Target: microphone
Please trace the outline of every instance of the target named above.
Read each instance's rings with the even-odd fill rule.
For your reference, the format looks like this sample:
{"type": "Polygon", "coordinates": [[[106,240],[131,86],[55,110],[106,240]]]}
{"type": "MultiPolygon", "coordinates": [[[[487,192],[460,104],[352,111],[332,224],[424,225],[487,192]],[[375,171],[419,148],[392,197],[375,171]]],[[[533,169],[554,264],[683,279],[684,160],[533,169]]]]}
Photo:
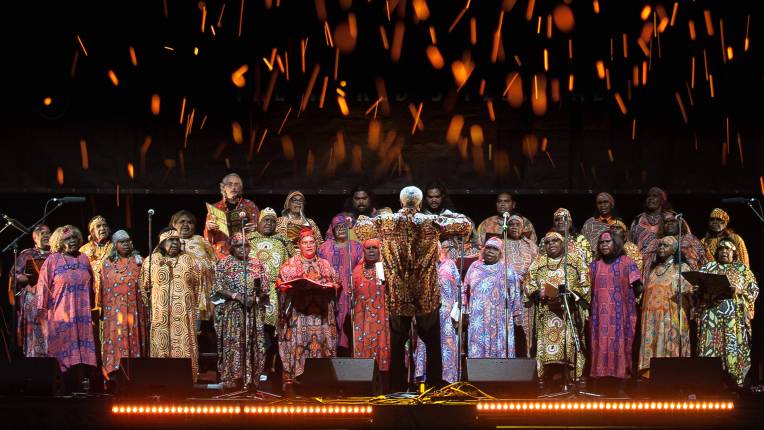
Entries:
{"type": "Polygon", "coordinates": [[[148,213],[149,216],[153,216],[155,213],[154,209],[148,209],[147,213],[148,213]]]}
{"type": "Polygon", "coordinates": [[[507,221],[509,217],[510,216],[508,212],[504,211],[502,215],[503,216],[503,220],[502,229],[506,229],[507,227],[507,221]]]}
{"type": "Polygon", "coordinates": [[[3,214],[2,216],[6,221],[8,224],[23,232],[27,235],[29,233],[29,229],[16,219],[6,216],[8,215],[3,214]]]}
{"type": "Polygon", "coordinates": [[[678,213],[676,214],[675,215],[675,219],[683,219],[683,213],[678,213]]]}
{"type": "Polygon", "coordinates": [[[721,202],[727,204],[747,204],[752,203],[756,201],[756,199],[752,198],[737,197],[733,197],[731,198],[723,198],[722,197],[721,202]]]}
{"type": "Polygon", "coordinates": [[[53,198],[51,199],[53,202],[68,203],[83,203],[87,200],[86,199],[85,197],[79,197],[66,196],[68,197],[53,198]]]}

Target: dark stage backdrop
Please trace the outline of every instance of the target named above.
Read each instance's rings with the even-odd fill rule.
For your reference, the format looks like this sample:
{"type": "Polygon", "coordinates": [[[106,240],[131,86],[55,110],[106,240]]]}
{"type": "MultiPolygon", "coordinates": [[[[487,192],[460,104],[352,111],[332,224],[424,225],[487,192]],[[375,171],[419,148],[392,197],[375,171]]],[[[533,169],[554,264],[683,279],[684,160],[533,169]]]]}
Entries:
{"type": "MultiPolygon", "coordinates": [[[[195,214],[200,221],[196,232],[201,233],[205,214],[204,203],[219,201],[219,194],[145,194],[121,195],[119,199],[113,194],[90,194],[84,204],[66,204],[49,218],[48,224],[53,228],[68,223],[76,225],[85,232],[89,219],[96,214],[102,214],[107,218],[113,230],[125,227],[130,233],[136,246],[144,256],[147,252],[147,209],[155,209],[152,240],[156,244],[158,230],[167,225],[171,215],[177,210],[186,209],[195,214]]],[[[748,207],[741,205],[723,205],[720,200],[724,196],[707,194],[684,194],[677,192],[670,195],[670,200],[676,210],[684,213],[694,234],[700,238],[705,234],[707,217],[713,207],[722,207],[730,213],[732,227],[745,239],[749,249],[753,270],[760,280],[764,277],[764,230],[748,207]]],[[[538,233],[542,233],[550,227],[554,210],[566,206],[572,213],[574,223],[578,229],[594,210],[594,192],[585,194],[528,194],[516,195],[518,210],[532,220],[538,233]]],[[[2,194],[0,198],[0,213],[6,213],[28,226],[42,215],[45,202],[48,198],[61,195],[39,194],[2,194]]],[[[324,233],[332,216],[342,209],[346,194],[307,194],[306,213],[316,221],[324,233]]],[[[456,210],[467,214],[477,223],[494,213],[495,194],[456,194],[451,196],[456,210]]],[[[643,195],[615,193],[618,213],[629,223],[642,209],[643,195]]],[[[757,301],[757,317],[754,321],[754,347],[756,359],[763,355],[761,349],[764,344],[764,319],[761,299],[757,301]]],[[[269,205],[280,212],[284,204],[285,194],[247,194],[261,209],[269,205]]],[[[389,206],[395,210],[399,207],[397,193],[377,195],[376,207],[389,206]]],[[[3,287],[7,286],[7,272],[12,260],[9,252],[2,255],[3,287]]],[[[9,229],[0,236],[0,243],[3,247],[15,237],[15,232],[9,229]]],[[[7,295],[2,293],[5,328],[10,322],[7,295]]],[[[31,238],[25,238],[21,243],[22,249],[31,246],[31,238]]]]}

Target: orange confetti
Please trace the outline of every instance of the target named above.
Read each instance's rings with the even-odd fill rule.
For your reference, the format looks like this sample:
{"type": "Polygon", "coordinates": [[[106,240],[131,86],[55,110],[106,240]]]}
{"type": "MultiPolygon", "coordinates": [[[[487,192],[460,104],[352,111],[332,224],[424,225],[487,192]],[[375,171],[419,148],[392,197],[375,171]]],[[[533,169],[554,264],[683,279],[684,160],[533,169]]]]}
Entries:
{"type": "Polygon", "coordinates": [[[673,27],[675,23],[676,15],[677,17],[678,6],[678,2],[675,2],[673,5],[672,15],[671,16],[670,23],[669,25],[673,27]]]}
{"type": "Polygon", "coordinates": [[[43,100],[43,105],[46,106],[50,106],[52,103],[52,98],[50,97],[45,97],[43,100]]]}
{"type": "Polygon", "coordinates": [[[435,69],[439,70],[444,67],[444,60],[438,48],[433,45],[429,45],[426,51],[427,56],[431,64],[435,69]]]}
{"type": "Polygon", "coordinates": [[[688,24],[690,39],[694,41],[695,39],[696,41],[696,34],[694,22],[693,20],[688,20],[688,24]]]}
{"type": "Polygon", "coordinates": [[[704,10],[704,15],[707,34],[710,37],[714,36],[714,29],[710,10],[704,10]]]}
{"type": "Polygon", "coordinates": [[[626,106],[623,101],[620,94],[617,92],[615,92],[614,96],[617,103],[623,115],[627,115],[627,110],[626,106]]]}
{"type": "Polygon", "coordinates": [[[448,143],[453,145],[458,143],[460,138],[462,129],[464,125],[464,117],[458,114],[453,116],[450,122],[447,130],[446,139],[448,143]]]}
{"type": "Polygon", "coordinates": [[[179,123],[182,124],[184,119],[185,113],[186,102],[186,98],[184,97],[183,96],[182,102],[180,116],[179,123]]]}
{"type": "MultiPolygon", "coordinates": [[[[464,15],[468,9],[468,5],[467,7],[463,8],[456,17],[450,26],[448,30],[449,33],[452,32],[455,27],[464,15]]],[[[468,4],[469,6],[469,1],[468,4]]]]}
{"type": "Polygon", "coordinates": [[[86,49],[82,40],[79,35],[76,35],[77,40],[82,50],[86,57],[88,56],[88,53],[86,49]]]}
{"type": "Polygon", "coordinates": [[[322,109],[324,105],[326,92],[328,84],[328,76],[325,76],[323,82],[322,90],[319,102],[319,108],[322,109]]]}
{"type": "Polygon", "coordinates": [[[534,96],[531,100],[531,104],[532,110],[536,115],[540,116],[544,115],[547,109],[547,99],[546,90],[547,82],[546,77],[542,74],[534,75],[534,96]]]}
{"type": "Polygon", "coordinates": [[[356,41],[357,29],[355,29],[355,21],[353,21],[352,27],[349,23],[343,22],[339,24],[335,27],[334,39],[336,46],[342,53],[347,54],[351,53],[355,49],[356,41]]]}
{"type": "Polygon", "coordinates": [[[403,21],[398,21],[395,26],[392,45],[391,50],[391,60],[394,62],[398,62],[400,58],[402,49],[405,29],[405,25],[403,21]]]}
{"type": "Polygon", "coordinates": [[[281,138],[282,147],[282,151],[284,156],[287,160],[293,160],[295,155],[294,143],[291,137],[287,135],[283,135],[281,138]]]}
{"type": "Polygon", "coordinates": [[[64,172],[63,168],[59,166],[58,168],[57,166],[56,179],[57,177],[57,182],[59,185],[63,185],[64,183],[64,172]]]}
{"type": "Polygon", "coordinates": [[[314,86],[318,76],[320,69],[320,64],[317,63],[314,67],[311,74],[300,108],[301,111],[305,111],[314,86]]]}
{"type": "Polygon", "coordinates": [[[593,10],[595,14],[599,14],[600,12],[600,8],[599,1],[597,0],[593,0],[593,10]]]}
{"type": "Polygon", "coordinates": [[[496,120],[492,99],[487,99],[486,104],[490,121],[495,122],[496,120]]]}
{"type": "Polygon", "coordinates": [[[380,121],[376,119],[372,119],[369,124],[368,135],[368,146],[370,150],[378,150],[381,140],[382,132],[382,126],[380,121]]]}
{"type": "Polygon", "coordinates": [[[631,140],[634,141],[636,137],[636,119],[633,119],[632,124],[632,129],[631,140]]]}
{"type": "Polygon", "coordinates": [[[135,66],[137,66],[137,58],[135,50],[131,45],[129,48],[129,51],[132,65],[135,66]]]}
{"type": "Polygon", "coordinates": [[[569,75],[568,90],[572,92],[574,89],[574,75],[572,74],[569,75]]]}
{"type": "Polygon", "coordinates": [[[573,30],[575,21],[573,13],[569,6],[562,4],[558,4],[554,9],[552,14],[555,26],[562,32],[569,32],[573,30]]]}
{"type": "Polygon", "coordinates": [[[764,194],[764,176],[760,176],[759,180],[760,184],[760,189],[763,196],[764,194]]]}
{"type": "Polygon", "coordinates": [[[292,108],[291,106],[290,106],[283,120],[277,133],[277,135],[280,135],[282,131],[291,112],[292,108]]]}
{"type": "Polygon", "coordinates": [[[349,114],[349,110],[345,97],[339,96],[338,95],[337,100],[338,104],[343,116],[347,117],[349,114]]]}
{"type": "Polygon", "coordinates": [[[596,65],[597,75],[599,79],[604,79],[605,77],[605,71],[604,62],[601,60],[597,60],[596,65]]]}
{"type": "Polygon", "coordinates": [[[749,31],[750,19],[750,15],[747,16],[746,27],[746,33],[744,41],[744,52],[748,52],[750,43],[749,40],[749,31]]]}
{"type": "Polygon", "coordinates": [[[675,93],[675,97],[679,107],[682,117],[684,124],[688,124],[688,118],[681,96],[678,91],[676,92],[675,93]]]}
{"type": "Polygon", "coordinates": [[[622,35],[623,49],[623,58],[628,58],[628,42],[626,33],[623,33],[622,35]]]}
{"type": "Polygon", "coordinates": [[[81,157],[81,165],[83,170],[88,170],[89,168],[89,161],[87,143],[85,139],[81,139],[79,143],[80,143],[81,157]]]}
{"type": "Polygon", "coordinates": [[[412,127],[411,134],[414,135],[417,128],[423,129],[423,123],[422,125],[420,121],[421,113],[423,108],[423,104],[424,103],[420,102],[415,114],[414,119],[414,124],[412,127]]]}
{"type": "Polygon", "coordinates": [[[470,126],[470,136],[472,144],[476,146],[481,146],[484,142],[484,137],[483,130],[481,126],[477,124],[470,126]]]}
{"type": "Polygon", "coordinates": [[[545,48],[543,52],[544,66],[544,70],[547,71],[549,70],[549,60],[548,49],[545,48]]]}
{"type": "Polygon", "coordinates": [[[559,79],[555,78],[554,77],[551,81],[551,97],[552,101],[556,103],[560,101],[560,84],[559,79]]]}
{"type": "Polygon", "coordinates": [[[539,146],[538,139],[536,135],[530,134],[526,134],[522,139],[522,152],[526,157],[532,161],[535,157],[538,152],[539,146]]]}
{"type": "Polygon", "coordinates": [[[386,32],[385,27],[381,25],[379,26],[380,34],[384,50],[388,50],[389,48],[389,44],[386,32]]]}
{"type": "Polygon", "coordinates": [[[526,21],[531,21],[533,15],[535,4],[535,0],[529,0],[528,3],[525,16],[526,21]]]}
{"type": "Polygon", "coordinates": [[[271,71],[271,75],[268,86],[266,90],[265,96],[263,102],[263,112],[266,112],[268,109],[278,76],[279,70],[275,69],[271,71]]]}
{"type": "Polygon", "coordinates": [[[414,0],[412,5],[414,10],[414,15],[417,21],[424,21],[428,19],[430,15],[430,11],[425,0],[414,0]]]}
{"type": "Polygon", "coordinates": [[[322,22],[327,20],[327,11],[326,7],[325,2],[324,0],[315,0],[315,5],[317,17],[322,22]]]}
{"type": "Polygon", "coordinates": [[[610,162],[613,163],[614,161],[614,157],[612,149],[608,149],[607,151],[608,153],[608,157],[610,162]]]}
{"type": "Polygon", "coordinates": [[[649,17],[652,11],[652,9],[650,5],[645,5],[640,14],[640,18],[644,21],[646,21],[649,17]]]}
{"type": "Polygon", "coordinates": [[[112,83],[115,87],[119,85],[119,81],[117,76],[113,70],[108,70],[108,76],[112,83]]]}
{"type": "Polygon", "coordinates": [[[734,55],[732,46],[728,46],[727,49],[727,57],[730,61],[733,59],[734,55]]]}
{"type": "Polygon", "coordinates": [[[161,104],[160,96],[157,94],[153,94],[151,100],[151,111],[154,116],[158,116],[160,112],[160,102],[161,104]]]}
{"type": "Polygon", "coordinates": [[[709,74],[709,80],[710,94],[711,98],[714,98],[715,96],[715,91],[713,79],[713,75],[711,74],[709,74]]]}
{"type": "Polygon", "coordinates": [[[233,121],[231,125],[232,129],[232,136],[234,141],[237,145],[243,143],[243,135],[242,128],[239,122],[235,121],[233,121]]]}
{"type": "Polygon", "coordinates": [[[517,108],[521,106],[523,101],[523,97],[522,78],[518,72],[515,72],[507,76],[507,85],[504,93],[507,97],[507,99],[511,107],[517,108]]]}
{"type": "Polygon", "coordinates": [[[133,163],[129,162],[128,161],[127,167],[127,171],[130,179],[134,179],[134,167],[133,163]]]}
{"type": "Polygon", "coordinates": [[[437,38],[435,28],[432,26],[429,27],[429,32],[431,40],[433,45],[437,44],[437,38]]]}

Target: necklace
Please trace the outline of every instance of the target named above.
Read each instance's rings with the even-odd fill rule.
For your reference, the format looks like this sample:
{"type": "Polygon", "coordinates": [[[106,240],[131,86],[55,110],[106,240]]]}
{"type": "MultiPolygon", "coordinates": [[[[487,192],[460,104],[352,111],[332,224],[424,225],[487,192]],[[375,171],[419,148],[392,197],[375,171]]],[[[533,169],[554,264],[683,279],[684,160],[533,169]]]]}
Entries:
{"type": "Polygon", "coordinates": [[[554,271],[558,270],[563,263],[562,259],[560,257],[559,261],[555,267],[553,269],[550,265],[550,261],[553,261],[558,259],[554,259],[547,256],[547,261],[545,265],[546,268],[550,271],[554,271]]]}
{"type": "Polygon", "coordinates": [[[662,277],[664,275],[672,268],[674,264],[673,259],[668,259],[667,261],[657,268],[656,269],[656,274],[658,277],[662,277]],[[661,272],[658,272],[658,271],[662,266],[665,269],[661,272]]]}

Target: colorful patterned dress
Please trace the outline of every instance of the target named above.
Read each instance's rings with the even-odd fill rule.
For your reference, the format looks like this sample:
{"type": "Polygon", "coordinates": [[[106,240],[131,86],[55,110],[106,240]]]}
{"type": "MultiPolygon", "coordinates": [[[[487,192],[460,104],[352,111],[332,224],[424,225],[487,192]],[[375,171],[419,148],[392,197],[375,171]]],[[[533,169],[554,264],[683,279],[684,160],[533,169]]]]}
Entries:
{"type": "Polygon", "coordinates": [[[103,244],[99,244],[95,242],[91,241],[82,246],[79,251],[87,256],[90,262],[94,278],[94,284],[93,288],[94,294],[93,310],[98,310],[98,307],[101,302],[100,295],[100,281],[101,279],[100,272],[103,262],[113,251],[113,243],[109,240],[103,244]]]}
{"type": "Polygon", "coordinates": [[[746,245],[743,239],[737,233],[730,232],[718,237],[704,237],[701,241],[706,251],[707,261],[715,261],[716,250],[720,240],[725,239],[731,240],[736,245],[739,260],[748,267],[750,267],[749,257],[746,245]]]}
{"type": "Polygon", "coordinates": [[[84,253],[73,256],[62,253],[53,253],[43,263],[36,288],[37,310],[45,314],[46,319],[41,322],[47,345],[47,355],[57,359],[62,372],[78,364],[96,366],[96,350],[91,313],[91,295],[94,281],[90,261],[84,253]]]}
{"type": "Polygon", "coordinates": [[[195,324],[198,314],[196,292],[201,281],[201,274],[196,259],[188,254],[182,253],[175,257],[164,256],[157,250],[142,264],[141,283],[145,302],[150,304],[151,313],[150,322],[150,356],[157,358],[191,358],[193,382],[196,382],[198,371],[198,347],[195,324]]]}
{"type": "Polygon", "coordinates": [[[754,316],[754,305],[759,292],[759,287],[753,274],[748,267],[738,261],[728,264],[712,262],[705,265],[701,271],[706,273],[725,274],[735,290],[730,299],[724,299],[717,302],[704,302],[699,316],[699,332],[698,355],[702,357],[721,357],[724,370],[732,375],[738,385],[742,385],[751,365],[751,322],[754,316]]]}
{"type": "MultiPolygon", "coordinates": [[[[293,287],[282,293],[280,322],[278,327],[280,356],[283,364],[283,378],[285,383],[290,383],[304,372],[305,358],[324,358],[336,356],[337,332],[335,313],[335,288],[318,289],[296,291],[293,287]]],[[[300,278],[307,278],[322,284],[335,286],[339,285],[339,279],[328,261],[316,257],[309,259],[297,255],[288,259],[281,268],[276,285],[277,289],[283,283],[300,278]]]]}
{"type": "Polygon", "coordinates": [[[586,237],[590,244],[591,250],[596,250],[600,234],[609,230],[611,226],[616,225],[619,221],[624,222],[620,219],[611,216],[607,217],[598,216],[594,217],[591,217],[585,221],[581,231],[581,234],[586,237]]]}
{"type": "Polygon", "coordinates": [[[348,336],[343,329],[345,320],[349,314],[350,306],[350,297],[349,290],[350,286],[351,270],[363,261],[363,246],[358,242],[350,239],[350,258],[348,258],[348,242],[344,243],[337,243],[335,240],[329,239],[319,246],[317,253],[319,257],[328,261],[339,278],[341,289],[338,298],[336,311],[337,325],[339,332],[339,340],[338,347],[349,348],[348,336]]]}
{"type": "Polygon", "coordinates": [[[291,241],[295,241],[301,228],[308,228],[313,231],[317,246],[320,246],[323,242],[323,237],[316,223],[311,218],[302,218],[287,215],[285,216],[277,217],[276,232],[282,235],[291,241]]]}
{"type": "Polygon", "coordinates": [[[390,343],[389,323],[385,306],[385,287],[377,278],[374,266],[367,269],[362,261],[355,268],[353,272],[354,296],[355,300],[354,315],[354,327],[353,358],[374,358],[377,363],[379,370],[385,372],[389,370],[390,360],[390,343]]]}
{"type": "Polygon", "coordinates": [[[188,239],[180,238],[182,247],[182,251],[195,257],[199,266],[199,271],[201,275],[201,279],[196,292],[196,296],[198,300],[199,316],[200,320],[210,320],[213,316],[213,306],[210,299],[211,292],[214,281],[215,268],[218,258],[214,248],[201,236],[195,235],[188,239]]]}
{"type": "MultiPolygon", "coordinates": [[[[17,284],[18,297],[17,328],[17,342],[25,357],[45,357],[47,353],[46,342],[41,323],[37,317],[36,284],[26,285],[17,284]]],[[[51,253],[38,248],[29,248],[20,252],[13,270],[11,276],[25,274],[28,262],[34,267],[34,277],[38,280],[42,264],[38,262],[47,258],[51,253]]]]}
{"type": "Polygon", "coordinates": [[[519,286],[518,277],[512,269],[501,262],[489,265],[480,260],[472,264],[465,277],[465,286],[468,291],[469,302],[468,306],[469,316],[468,339],[468,358],[515,358],[515,343],[513,325],[514,317],[518,317],[522,314],[523,301],[519,286]],[[508,305],[508,321],[505,317],[505,305],[508,305]]]}
{"type": "Polygon", "coordinates": [[[140,283],[141,263],[138,256],[131,256],[127,258],[119,258],[115,261],[107,258],[103,263],[101,273],[102,299],[102,337],[101,344],[103,372],[108,378],[108,374],[119,369],[121,358],[141,357],[146,355],[147,334],[146,329],[146,311],[141,294],[140,283]]]}
{"type": "Polygon", "coordinates": [[[269,284],[267,289],[268,293],[270,306],[267,306],[264,311],[264,324],[275,327],[277,322],[278,310],[278,292],[275,285],[281,266],[294,252],[294,244],[281,234],[275,234],[266,236],[256,231],[248,236],[250,247],[250,258],[255,258],[263,265],[266,272],[269,284]]]}
{"type": "MultiPolygon", "coordinates": [[[[641,299],[641,342],[639,354],[638,371],[643,374],[650,369],[650,360],[654,357],[689,357],[691,351],[689,322],[688,317],[691,305],[690,298],[687,293],[691,292],[692,286],[678,273],[677,266],[671,257],[667,261],[654,267],[647,276],[641,299]],[[678,306],[677,293],[681,289],[682,299],[682,307],[678,306]]],[[[684,262],[680,271],[690,271],[689,266],[684,262]]]]}
{"type": "MultiPolygon", "coordinates": [[[[570,366],[576,365],[575,372],[577,379],[582,376],[585,360],[585,351],[578,351],[578,354],[574,354],[576,350],[572,331],[565,326],[561,309],[552,302],[542,302],[536,305],[536,316],[534,320],[537,356],[537,368],[539,377],[543,377],[544,365],[552,363],[561,363],[566,362],[570,366]]],[[[580,341],[581,348],[585,348],[583,326],[586,319],[585,305],[591,302],[589,268],[576,254],[572,253],[567,256],[567,286],[576,297],[571,297],[571,313],[574,320],[572,322],[580,341]]],[[[565,278],[565,270],[562,256],[557,258],[550,258],[545,255],[539,255],[530,267],[528,281],[525,290],[528,301],[548,283],[554,286],[563,285],[565,278]]]]}
{"type": "MultiPolygon", "coordinates": [[[[264,306],[254,307],[247,312],[240,301],[225,298],[225,302],[215,306],[215,328],[217,336],[218,368],[221,382],[225,388],[234,388],[238,380],[257,387],[265,363],[265,351],[263,326],[264,306]],[[243,368],[245,358],[247,363],[245,376],[243,368]]],[[[212,291],[212,299],[224,298],[220,292],[236,293],[243,298],[259,296],[266,292],[269,285],[267,275],[262,264],[256,259],[248,259],[246,266],[246,284],[245,280],[245,262],[231,255],[217,262],[215,272],[215,281],[212,291]]]]}
{"type": "MultiPolygon", "coordinates": [[[[502,235],[503,216],[494,215],[484,220],[477,228],[477,236],[481,245],[482,245],[486,242],[486,233],[502,235]]],[[[533,225],[529,219],[523,217],[523,228],[522,235],[535,243],[539,242],[533,225]]]]}
{"type": "MultiPolygon", "coordinates": [[[[515,240],[508,238],[505,244],[505,249],[507,262],[517,276],[521,287],[525,285],[527,279],[530,266],[538,254],[538,247],[536,243],[525,237],[515,240]]],[[[531,333],[533,318],[533,312],[534,308],[531,304],[526,302],[523,305],[521,314],[519,318],[519,324],[523,329],[525,336],[526,345],[525,352],[530,356],[532,338],[531,333]]]]}
{"type": "Polygon", "coordinates": [[[590,336],[590,377],[613,377],[625,379],[632,375],[632,351],[637,321],[636,301],[632,284],[641,280],[640,272],[636,264],[627,255],[622,255],[609,262],[599,258],[590,265],[592,295],[589,332],[590,336]]]}
{"type": "MultiPolygon", "coordinates": [[[[250,200],[241,197],[237,204],[229,206],[225,199],[222,199],[213,205],[215,207],[227,213],[231,211],[245,211],[247,215],[247,222],[256,223],[259,217],[259,210],[256,204],[250,200]]],[[[219,260],[230,254],[230,238],[218,230],[214,231],[207,230],[206,227],[203,233],[205,239],[213,246],[219,260]]],[[[232,234],[236,232],[240,232],[241,228],[239,225],[229,225],[229,233],[232,234]]],[[[207,214],[206,221],[211,220],[211,215],[207,214]]]]}
{"type": "MultiPolygon", "coordinates": [[[[441,336],[442,379],[450,383],[456,382],[459,378],[457,369],[458,355],[458,337],[457,326],[451,317],[451,311],[460,293],[460,283],[459,270],[455,262],[448,258],[441,258],[438,267],[438,276],[441,298],[441,306],[439,312],[441,336]]],[[[418,336],[415,351],[416,371],[415,376],[420,377],[424,376],[426,367],[426,345],[418,336]]],[[[466,290],[461,291],[463,304],[466,297],[466,290]]]]}

